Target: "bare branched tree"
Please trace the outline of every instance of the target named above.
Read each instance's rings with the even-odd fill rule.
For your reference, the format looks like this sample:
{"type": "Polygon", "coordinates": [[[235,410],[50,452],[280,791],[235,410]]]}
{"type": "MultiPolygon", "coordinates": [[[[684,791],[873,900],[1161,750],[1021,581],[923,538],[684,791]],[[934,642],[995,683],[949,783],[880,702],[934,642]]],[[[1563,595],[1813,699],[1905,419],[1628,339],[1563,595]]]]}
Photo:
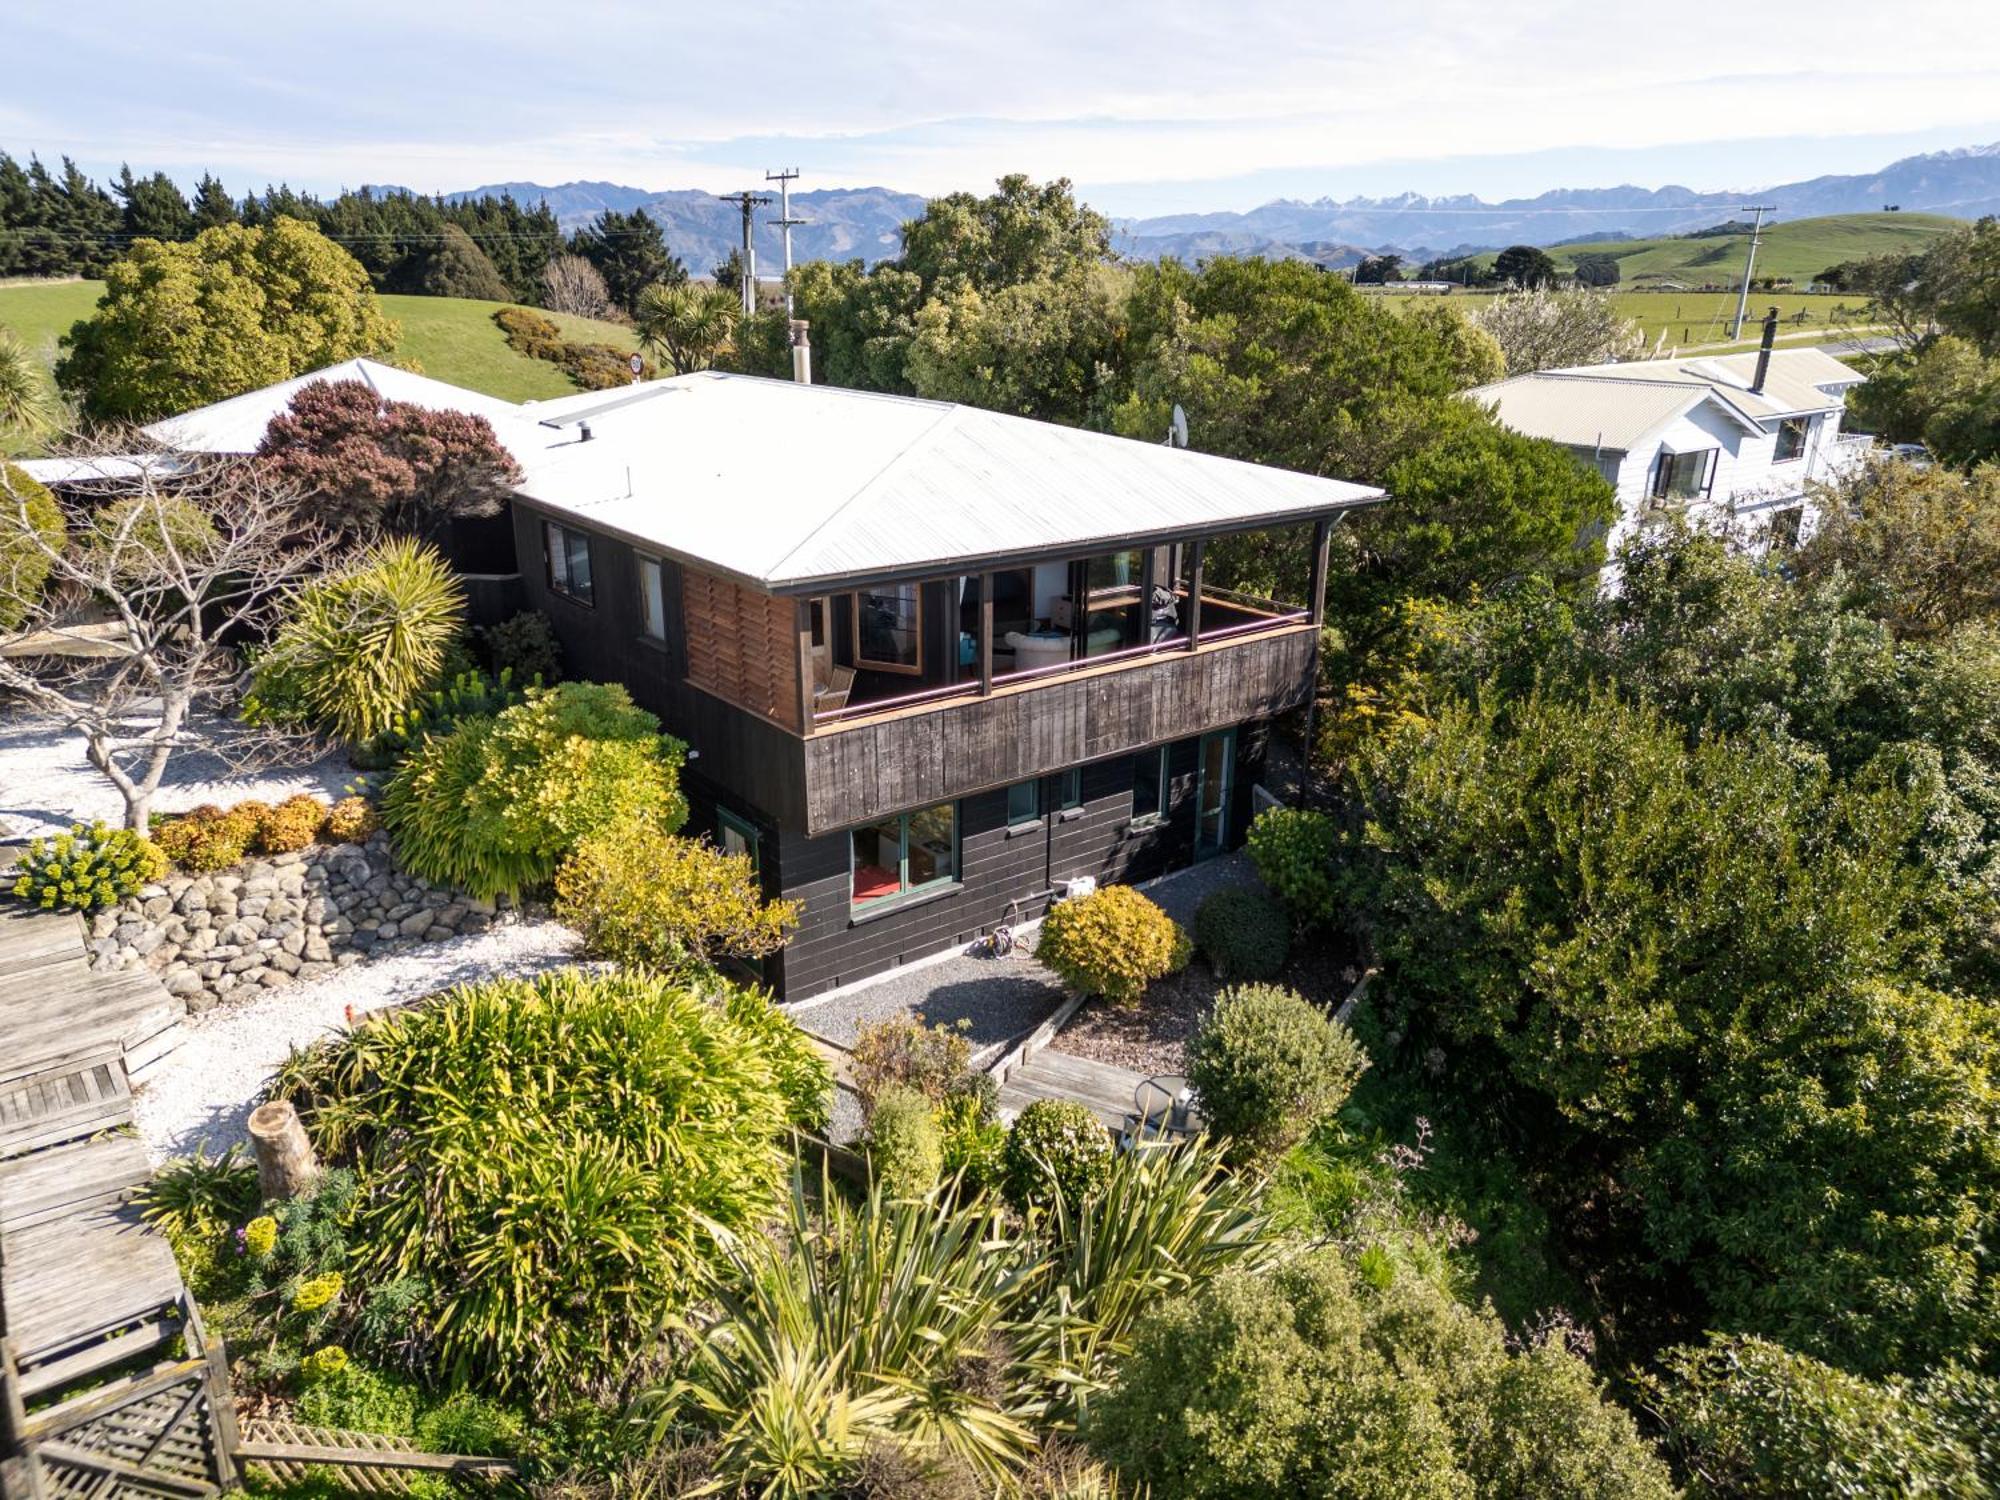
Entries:
{"type": "Polygon", "coordinates": [[[243,673],[237,646],[268,633],[289,589],[335,565],[342,545],[257,463],[242,458],[189,459],[134,447],[137,459],[83,458],[94,488],[116,496],[70,524],[68,539],[58,542],[33,522],[27,493],[0,466],[0,543],[39,552],[48,564],[47,579],[28,597],[13,599],[20,625],[0,636],[0,696],[11,696],[83,736],[89,761],[118,791],[125,802],[125,826],[142,830],[172,755],[205,751],[233,774],[309,757],[319,747],[296,732],[245,726],[227,713],[243,673]]]}
{"type": "Polygon", "coordinates": [[[559,255],[551,259],[544,268],[542,280],[544,306],[550,311],[584,317],[602,319],[612,313],[614,307],[604,277],[589,260],[577,255],[559,255]]]}

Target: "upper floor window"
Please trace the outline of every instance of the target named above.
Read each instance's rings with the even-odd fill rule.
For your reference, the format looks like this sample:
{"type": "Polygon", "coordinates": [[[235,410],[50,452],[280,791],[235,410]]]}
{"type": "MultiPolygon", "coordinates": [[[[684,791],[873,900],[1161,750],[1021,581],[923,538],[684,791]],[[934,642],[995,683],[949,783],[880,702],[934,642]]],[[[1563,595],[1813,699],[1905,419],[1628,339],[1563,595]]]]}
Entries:
{"type": "Polygon", "coordinates": [[[1804,417],[1785,418],[1780,424],[1777,435],[1773,460],[1776,464],[1798,460],[1805,452],[1811,419],[1804,417]]]}
{"type": "Polygon", "coordinates": [[[874,590],[860,591],[853,596],[854,664],[863,668],[916,675],[922,672],[922,612],[920,584],[910,582],[880,586],[874,590]]]}
{"type": "Polygon", "coordinates": [[[550,521],[544,523],[544,533],[548,583],[551,590],[584,604],[592,604],[594,600],[590,546],[587,534],[550,521]]]}
{"type": "Polygon", "coordinates": [[[1707,495],[1713,472],[1716,449],[1702,449],[1685,453],[1661,452],[1657,465],[1653,492],[1654,498],[1672,500],[1691,500],[1707,495]]]}
{"type": "Polygon", "coordinates": [[[666,634],[663,565],[659,560],[640,555],[638,565],[642,612],[642,629],[647,638],[657,641],[664,640],[666,634]]]}

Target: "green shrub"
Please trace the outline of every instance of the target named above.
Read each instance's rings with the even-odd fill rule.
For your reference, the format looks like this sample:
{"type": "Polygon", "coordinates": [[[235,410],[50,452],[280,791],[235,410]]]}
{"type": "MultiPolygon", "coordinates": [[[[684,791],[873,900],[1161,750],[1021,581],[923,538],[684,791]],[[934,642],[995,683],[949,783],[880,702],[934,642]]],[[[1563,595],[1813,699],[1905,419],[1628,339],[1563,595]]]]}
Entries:
{"type": "Polygon", "coordinates": [[[325,832],[328,839],[337,843],[358,843],[364,841],[382,825],[373,803],[366,796],[350,795],[336,801],[326,813],[325,832]]]}
{"type": "Polygon", "coordinates": [[[1645,1403],[1659,1418],[1689,1480],[1691,1497],[1826,1495],[1892,1495],[1985,1496],[2000,1488],[2000,1457],[1989,1441],[2000,1428],[2000,1382],[1947,1367],[1922,1381],[1895,1379],[1874,1383],[1761,1338],[1714,1334],[1705,1345],[1677,1347],[1663,1354],[1660,1372],[1645,1379],[1645,1403]]]}
{"type": "Polygon", "coordinates": [[[422,1449],[435,1452],[505,1456],[517,1453],[523,1444],[524,1428],[519,1415],[471,1391],[459,1390],[451,1392],[441,1403],[417,1415],[414,1434],[422,1449]]]}
{"type": "Polygon", "coordinates": [[[1185,966],[1191,954],[1191,943],[1185,931],[1148,898],[1130,886],[1112,884],[1088,895],[1054,904],[1043,921],[1035,956],[1072,989],[1123,1004],[1135,1004],[1150,983],[1185,966]]]}
{"type": "Polygon", "coordinates": [[[286,603],[286,617],[260,666],[260,674],[276,674],[287,692],[302,694],[318,722],[350,742],[362,743],[385,730],[396,713],[407,709],[441,677],[447,648],[461,630],[464,592],[444,559],[430,546],[405,537],[376,544],[354,567],[298,589],[286,603]]]}
{"type": "Polygon", "coordinates": [[[386,728],[367,743],[350,751],[351,761],[364,770],[392,769],[423,737],[448,733],[466,719],[492,716],[526,700],[525,689],[514,685],[520,678],[505,668],[495,678],[474,668],[447,674],[443,685],[422,695],[415,704],[392,715],[386,728]]]}
{"type": "Polygon", "coordinates": [[[783,1164],[778,1144],[791,1109],[759,1040],[701,997],[655,974],[589,976],[573,970],[457,988],[418,1008],[374,1016],[284,1065],[273,1088],[297,1105],[324,1158],[355,1164],[361,1194],[351,1218],[349,1267],[366,1292],[412,1277],[448,1291],[416,1310],[417,1340],[433,1352],[433,1373],[503,1394],[520,1390],[544,1398],[620,1373],[721,1266],[730,1240],[754,1232],[772,1210],[783,1164]]]}
{"type": "Polygon", "coordinates": [[[1310,810],[1276,807],[1267,809],[1254,818],[1245,843],[1258,875],[1300,922],[1313,926],[1328,923],[1337,916],[1337,889],[1332,868],[1337,848],[1337,829],[1330,816],[1310,810]]]}
{"type": "Polygon", "coordinates": [[[990,1095],[963,1093],[951,1096],[933,1107],[941,1138],[943,1175],[960,1179],[967,1188],[976,1191],[999,1191],[1004,1179],[1004,1157],[1008,1132],[999,1121],[990,1095]]]}
{"type": "Polygon", "coordinates": [[[1292,990],[1272,985],[1247,985],[1224,991],[1188,1042],[1186,1068],[1208,1129],[1235,1142],[1245,1158],[1256,1160],[1276,1157],[1305,1136],[1317,1121],[1343,1104],[1369,1061],[1351,1032],[1292,990]]]}
{"type": "Polygon", "coordinates": [[[1197,910],[1194,926],[1195,945],[1208,959],[1218,978],[1227,981],[1261,981],[1276,978],[1290,956],[1291,921],[1285,910],[1265,896],[1253,891],[1233,888],[1219,891],[1205,899],[1197,910]]]}
{"type": "Polygon", "coordinates": [[[225,810],[213,804],[202,804],[184,814],[159,820],[150,832],[153,839],[172,864],[193,874],[223,870],[243,861],[258,837],[266,807],[262,802],[247,801],[225,810]]]}
{"type": "Polygon", "coordinates": [[[0,634],[18,629],[39,600],[53,565],[43,547],[60,553],[66,543],[66,530],[61,510],[50,491],[16,467],[0,464],[0,634]]]}
{"type": "Polygon", "coordinates": [[[511,674],[512,681],[525,685],[552,685],[561,680],[561,648],[548,617],[538,611],[523,611],[495,625],[483,627],[478,633],[495,677],[511,674]]]}
{"type": "Polygon", "coordinates": [[[798,903],[765,899],[749,856],[725,853],[703,840],[680,837],[651,826],[614,826],[581,841],[556,873],[556,918],[580,932],[588,955],[686,975],[713,971],[724,959],[759,959],[779,950],[798,921],[798,903]]]}
{"type": "Polygon", "coordinates": [[[274,854],[300,851],[315,843],[328,816],[328,806],[309,794],[302,793],[291,797],[271,808],[262,820],[258,836],[258,845],[264,852],[274,854]]]}
{"type": "Polygon", "coordinates": [[[93,511],[84,545],[117,556],[119,577],[156,582],[171,581],[182,567],[199,568],[217,553],[222,541],[213,519],[196,504],[167,494],[148,494],[117,501],[93,511]]]}
{"type": "Polygon", "coordinates": [[[15,866],[11,888],[13,896],[44,909],[64,909],[88,912],[112,906],[167,873],[167,858],[151,840],[131,830],[111,828],[100,820],[87,826],[78,823],[67,833],[33,840],[15,866]]]}
{"type": "Polygon", "coordinates": [[[921,1093],[905,1085],[892,1085],[877,1095],[869,1121],[868,1158],[877,1191],[896,1197],[924,1196],[936,1188],[943,1168],[942,1142],[931,1102],[921,1093]]]}
{"type": "Polygon", "coordinates": [[[981,1098],[983,1108],[990,1109],[991,1078],[971,1068],[971,1047],[963,1026],[926,1025],[913,1017],[900,1015],[860,1025],[850,1057],[850,1076],[865,1117],[879,1092],[894,1084],[911,1086],[937,1105],[960,1095],[981,1098]]]}
{"type": "Polygon", "coordinates": [[[340,1371],[310,1383],[297,1394],[296,1405],[299,1420],[314,1425],[400,1437],[415,1437],[421,1392],[413,1382],[372,1368],[350,1359],[340,1371]]]}
{"type": "Polygon", "coordinates": [[[684,746],[659,734],[657,718],[633,706],[624,688],[614,685],[573,682],[529,691],[526,700],[492,718],[466,719],[449,734],[428,737],[409,755],[385,788],[380,810],[408,870],[486,898],[547,881],[575,845],[599,830],[654,826],[672,832],[686,820],[686,805],[676,781],[684,746]]]}
{"type": "Polygon", "coordinates": [[[721,1006],[726,1017],[752,1039],[769,1067],[786,1102],[791,1125],[814,1133],[824,1130],[828,1122],[834,1084],[833,1070],[810,1037],[760,989],[737,985],[726,985],[721,1006]]]}
{"type": "Polygon", "coordinates": [[[1676,1493],[1668,1471],[1623,1411],[1603,1397],[1587,1365],[1552,1342],[1510,1355],[1502,1325],[1489,1311],[1475,1313],[1429,1282],[1408,1275],[1372,1280],[1357,1276],[1336,1250],[1318,1250],[1275,1271],[1236,1270],[1158,1307],[1141,1320],[1115,1387],[1092,1402],[1082,1429],[1093,1451],[1162,1500],[1327,1500],[1349,1496],[1536,1496],[1540,1500],[1664,1500],[1676,1493]]]}
{"type": "Polygon", "coordinates": [[[308,730],[314,722],[314,711],[303,671],[272,655],[269,646],[247,648],[245,654],[251,685],[242,698],[238,711],[240,721],[253,726],[308,730]]]}
{"type": "Polygon", "coordinates": [[[1073,1100],[1036,1100],[1021,1111],[1008,1134],[1003,1156],[1006,1198],[1019,1212],[1050,1207],[1058,1198],[1072,1215],[1107,1181],[1113,1153],[1108,1131],[1089,1108],[1073,1100]]]}

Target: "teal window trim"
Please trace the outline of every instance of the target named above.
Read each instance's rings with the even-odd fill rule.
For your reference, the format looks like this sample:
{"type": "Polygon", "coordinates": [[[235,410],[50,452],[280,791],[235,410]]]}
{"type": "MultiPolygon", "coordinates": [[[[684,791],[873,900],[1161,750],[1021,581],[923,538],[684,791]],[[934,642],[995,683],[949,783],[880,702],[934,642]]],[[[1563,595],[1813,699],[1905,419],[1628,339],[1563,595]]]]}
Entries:
{"type": "Polygon", "coordinates": [[[718,828],[736,833],[745,842],[753,872],[761,877],[761,833],[756,827],[744,818],[723,807],[717,807],[718,828]]]}
{"type": "Polygon", "coordinates": [[[1081,768],[1071,768],[1059,774],[1058,807],[1060,811],[1071,811],[1082,807],[1081,768]]]}
{"type": "Polygon", "coordinates": [[[1028,830],[1040,824],[1042,819],[1040,780],[1028,780],[1007,787],[1007,826],[1010,832],[1028,830]]]}
{"type": "Polygon", "coordinates": [[[1140,829],[1152,828],[1167,822],[1170,811],[1170,781],[1168,773],[1168,745],[1161,745],[1139,753],[1136,759],[1141,765],[1149,756],[1153,761],[1156,805],[1152,811],[1143,813],[1135,811],[1129,826],[1140,829]]]}
{"type": "Polygon", "coordinates": [[[873,897],[857,900],[853,894],[855,861],[853,830],[848,832],[850,915],[872,914],[900,904],[961,887],[962,841],[961,805],[955,801],[910,810],[896,815],[899,827],[897,876],[898,890],[873,897]],[[950,871],[918,884],[912,884],[910,878],[910,831],[912,818],[939,806],[948,807],[951,815],[950,871]]]}

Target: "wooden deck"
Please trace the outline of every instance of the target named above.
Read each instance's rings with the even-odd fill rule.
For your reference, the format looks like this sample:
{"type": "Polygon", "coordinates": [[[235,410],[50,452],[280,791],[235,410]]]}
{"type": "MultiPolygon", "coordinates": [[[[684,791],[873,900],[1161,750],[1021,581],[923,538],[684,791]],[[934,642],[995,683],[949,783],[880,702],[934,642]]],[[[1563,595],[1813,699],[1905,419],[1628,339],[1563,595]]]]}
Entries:
{"type": "Polygon", "coordinates": [[[1145,1075],[1115,1066],[1043,1048],[1007,1073],[1001,1084],[998,1103],[1002,1118],[1010,1122],[1030,1103],[1043,1099],[1070,1100],[1086,1104],[1111,1131],[1121,1132],[1136,1113],[1136,1092],[1145,1075]]]}
{"type": "Polygon", "coordinates": [[[95,973],[88,968],[81,923],[74,915],[15,910],[0,915],[0,1246],[0,1462],[8,1492],[37,1500],[109,1500],[123,1496],[199,1500],[233,1484],[234,1470],[227,1448],[234,1421],[219,1346],[208,1345],[166,1239],[141,1217],[135,1201],[150,1172],[142,1146],[129,1133],[132,1071],[162,1054],[178,1039],[180,1007],[148,972],[95,973]],[[168,1357],[178,1340],[186,1355],[168,1357]]]}

